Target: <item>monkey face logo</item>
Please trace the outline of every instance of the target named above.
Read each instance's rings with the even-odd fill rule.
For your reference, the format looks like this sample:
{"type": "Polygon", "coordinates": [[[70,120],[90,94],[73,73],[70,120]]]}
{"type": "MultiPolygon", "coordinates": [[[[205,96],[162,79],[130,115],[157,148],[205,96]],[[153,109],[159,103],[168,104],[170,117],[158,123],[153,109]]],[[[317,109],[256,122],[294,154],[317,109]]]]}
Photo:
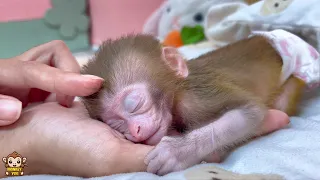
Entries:
{"type": "Polygon", "coordinates": [[[7,161],[8,161],[9,168],[10,167],[20,167],[22,165],[22,161],[21,157],[15,157],[17,158],[9,157],[7,161]]]}
{"type": "Polygon", "coordinates": [[[20,176],[24,175],[24,174],[23,170],[26,165],[26,158],[21,156],[19,153],[15,152],[14,152],[10,154],[6,157],[3,157],[2,160],[4,162],[6,169],[5,175],[6,174],[8,176],[20,176]]]}

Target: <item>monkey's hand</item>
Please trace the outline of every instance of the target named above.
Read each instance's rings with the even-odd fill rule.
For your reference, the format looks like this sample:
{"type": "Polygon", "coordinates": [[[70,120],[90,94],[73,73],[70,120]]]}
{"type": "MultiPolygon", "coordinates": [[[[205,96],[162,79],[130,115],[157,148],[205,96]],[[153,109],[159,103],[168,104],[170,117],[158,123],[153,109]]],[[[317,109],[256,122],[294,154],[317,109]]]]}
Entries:
{"type": "Polygon", "coordinates": [[[159,175],[164,175],[171,172],[183,170],[199,163],[202,161],[203,157],[197,156],[198,149],[197,144],[194,140],[189,137],[185,136],[178,136],[174,137],[164,136],[160,142],[146,157],[145,162],[147,165],[147,172],[152,173],[159,175]]]}

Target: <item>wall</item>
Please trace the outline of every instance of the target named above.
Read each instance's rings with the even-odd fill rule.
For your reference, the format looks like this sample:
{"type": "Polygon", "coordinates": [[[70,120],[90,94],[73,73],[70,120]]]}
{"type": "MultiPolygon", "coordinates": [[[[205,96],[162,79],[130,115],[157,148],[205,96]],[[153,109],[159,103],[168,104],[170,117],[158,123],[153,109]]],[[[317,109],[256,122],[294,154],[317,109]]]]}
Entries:
{"type": "Polygon", "coordinates": [[[18,55],[35,46],[57,39],[65,40],[64,41],[71,51],[77,51],[89,49],[90,45],[88,27],[89,18],[84,18],[84,13],[76,10],[85,10],[87,6],[86,0],[76,0],[75,4],[69,4],[75,1],[55,0],[55,6],[51,9],[53,0],[0,0],[0,59],[9,58],[18,55]],[[57,12],[48,16],[56,20],[60,20],[59,26],[53,26],[50,22],[50,18],[46,17],[45,15],[48,10],[57,12]],[[79,32],[75,28],[79,26],[83,27],[83,31],[79,32]],[[59,7],[66,7],[70,9],[60,9],[59,7]],[[76,6],[80,6],[77,9],[76,6]]]}
{"type": "Polygon", "coordinates": [[[19,21],[23,20],[40,19],[44,16],[47,9],[51,8],[51,1],[49,0],[0,0],[0,22],[19,21]]]}
{"type": "Polygon", "coordinates": [[[121,36],[122,34],[134,32],[141,32],[143,24],[148,16],[156,9],[157,9],[164,0],[90,0],[90,6],[91,16],[93,21],[92,28],[92,37],[91,42],[94,44],[100,44],[104,40],[108,38],[115,38],[121,36]]]}

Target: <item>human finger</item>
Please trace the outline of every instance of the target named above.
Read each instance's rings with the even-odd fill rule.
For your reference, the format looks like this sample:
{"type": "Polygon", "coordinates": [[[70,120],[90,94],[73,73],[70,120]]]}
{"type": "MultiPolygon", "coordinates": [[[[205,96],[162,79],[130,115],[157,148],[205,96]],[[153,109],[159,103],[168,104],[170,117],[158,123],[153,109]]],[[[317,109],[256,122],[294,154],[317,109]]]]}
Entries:
{"type": "Polygon", "coordinates": [[[15,98],[14,97],[2,95],[0,93],[0,126],[4,126],[9,125],[13,123],[19,119],[21,113],[22,107],[22,102],[15,98]]]}
{"type": "Polygon", "coordinates": [[[35,61],[52,66],[67,72],[72,72],[79,73],[80,71],[80,67],[75,58],[72,54],[68,47],[63,41],[59,40],[56,40],[40,45],[29,50],[17,57],[21,60],[24,61],[35,61]]]}
{"type": "Polygon", "coordinates": [[[22,102],[23,107],[24,107],[29,103],[28,96],[28,95],[30,91],[30,89],[26,88],[17,88],[13,89],[6,86],[1,86],[0,84],[0,94],[5,95],[9,97],[13,97],[17,99],[22,102]]]}
{"type": "Polygon", "coordinates": [[[37,88],[48,92],[67,95],[70,96],[85,96],[90,95],[94,93],[99,90],[103,82],[103,79],[99,77],[90,75],[82,75],[75,73],[68,72],[64,72],[56,68],[51,67],[46,65],[30,61],[28,62],[18,61],[2,60],[6,61],[1,64],[3,69],[0,73],[0,85],[12,88],[37,88]]]}
{"type": "MultiPolygon", "coordinates": [[[[55,67],[62,70],[66,72],[69,72],[80,73],[80,67],[75,58],[67,46],[63,41],[59,40],[55,40],[49,42],[33,48],[19,56],[19,60],[20,59],[24,61],[35,61],[55,67]]],[[[56,97],[56,100],[62,105],[67,106],[69,107],[72,103],[75,97],[74,96],[70,96],[58,93],[56,97]]]]}

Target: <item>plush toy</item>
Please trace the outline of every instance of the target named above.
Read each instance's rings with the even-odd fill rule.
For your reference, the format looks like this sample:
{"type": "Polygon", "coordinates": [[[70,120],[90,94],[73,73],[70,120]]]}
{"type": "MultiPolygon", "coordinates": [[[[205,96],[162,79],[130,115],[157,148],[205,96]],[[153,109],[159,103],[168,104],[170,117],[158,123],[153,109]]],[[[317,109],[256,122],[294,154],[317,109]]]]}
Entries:
{"type": "Polygon", "coordinates": [[[165,0],[162,4],[147,20],[143,28],[143,32],[151,34],[158,37],[162,41],[164,45],[171,45],[177,47],[181,46],[189,42],[195,43],[204,39],[203,27],[205,20],[206,14],[211,5],[218,0],[165,0]],[[191,40],[189,38],[190,34],[198,37],[198,38],[191,40]],[[184,29],[182,37],[181,35],[181,30],[184,29]]]}
{"type": "Polygon", "coordinates": [[[207,13],[210,7],[222,3],[230,2],[234,2],[245,1],[243,0],[165,0],[159,8],[149,17],[145,23],[143,28],[143,32],[156,36],[162,41],[164,45],[168,45],[178,47],[189,44],[194,44],[199,42],[205,40],[204,27],[206,21],[207,13]]]}
{"type": "Polygon", "coordinates": [[[213,6],[208,10],[207,19],[205,26],[205,34],[207,39],[219,48],[248,37],[253,31],[270,31],[280,29],[290,32],[298,36],[314,47],[320,52],[320,21],[318,20],[320,7],[319,0],[310,0],[306,1],[296,0],[263,0],[250,5],[243,3],[235,2],[237,3],[227,3],[213,6]]]}

